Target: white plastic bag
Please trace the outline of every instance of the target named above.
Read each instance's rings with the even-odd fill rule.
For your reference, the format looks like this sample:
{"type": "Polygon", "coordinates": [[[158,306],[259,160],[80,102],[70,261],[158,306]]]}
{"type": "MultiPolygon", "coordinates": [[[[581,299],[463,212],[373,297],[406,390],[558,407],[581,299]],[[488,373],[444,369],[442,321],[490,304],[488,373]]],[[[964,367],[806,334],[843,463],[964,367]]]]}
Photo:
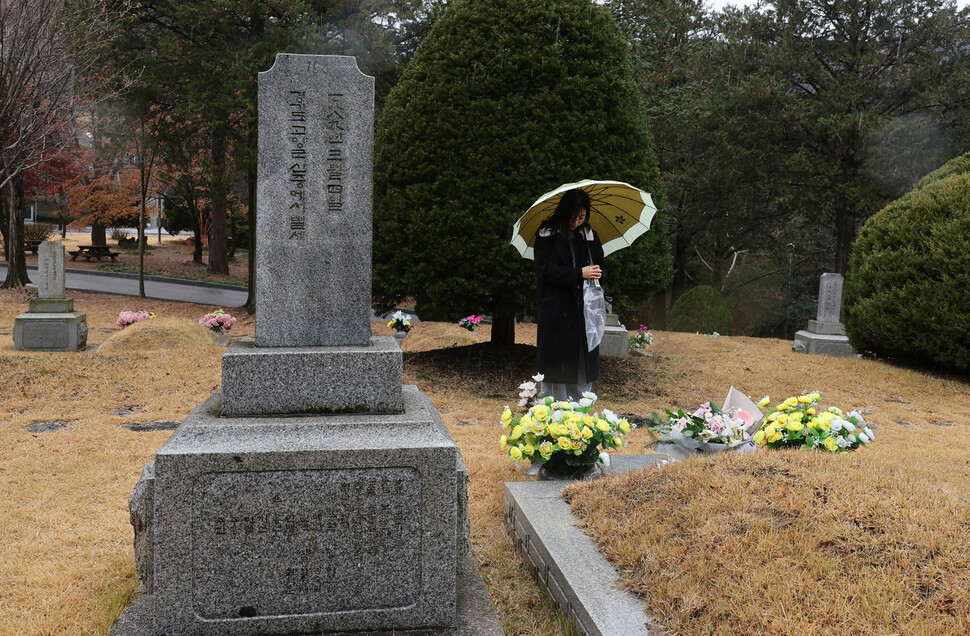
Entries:
{"type": "Polygon", "coordinates": [[[605,327],[606,302],[602,288],[595,279],[585,279],[584,284],[584,312],[588,350],[592,351],[599,345],[604,335],[605,327]]]}

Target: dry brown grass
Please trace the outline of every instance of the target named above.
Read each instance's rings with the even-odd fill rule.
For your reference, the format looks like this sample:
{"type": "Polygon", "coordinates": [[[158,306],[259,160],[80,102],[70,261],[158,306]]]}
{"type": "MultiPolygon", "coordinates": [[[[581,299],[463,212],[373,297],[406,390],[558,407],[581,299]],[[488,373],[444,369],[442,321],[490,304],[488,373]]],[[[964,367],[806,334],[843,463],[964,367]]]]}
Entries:
{"type": "Polygon", "coordinates": [[[867,421],[877,426],[877,440],[869,448],[845,456],[791,451],[700,458],[601,482],[573,486],[568,493],[574,510],[606,555],[620,567],[627,585],[645,601],[647,610],[677,634],[970,634],[970,604],[965,593],[970,581],[970,501],[967,497],[970,403],[964,379],[928,374],[873,361],[802,356],[788,352],[788,342],[666,334],[654,351],[670,358],[670,404],[689,408],[710,397],[720,400],[730,382],[756,398],[767,392],[778,399],[807,390],[822,389],[824,403],[868,412],[867,421]]]}
{"type": "MultiPolygon", "coordinates": [[[[182,419],[219,385],[221,348],[207,343],[148,348],[135,332],[120,334],[114,324],[118,311],[145,307],[158,313],[156,328],[167,318],[195,321],[213,307],[93,294],[71,294],[88,316],[90,343],[106,345],[99,354],[15,352],[10,334],[14,317],[28,307],[17,293],[0,291],[0,496],[5,514],[0,515],[0,634],[103,634],[135,586],[127,499],[143,467],[170,433],[133,433],[122,424],[182,419]],[[53,433],[30,433],[31,423],[67,422],[67,427],[53,433]],[[111,352],[123,334],[133,342],[111,352]]],[[[816,475],[810,483],[833,489],[834,469],[851,470],[851,486],[828,496],[829,501],[854,501],[853,516],[838,517],[831,511],[813,525],[799,517],[797,527],[820,535],[847,525],[886,523],[880,549],[900,557],[907,544],[888,543],[903,532],[927,534],[925,553],[940,569],[925,571],[924,609],[898,609],[900,621],[946,599],[964,580],[949,578],[962,562],[944,544],[952,529],[968,521],[959,485],[969,473],[962,427],[934,427],[932,421],[967,422],[970,403],[964,382],[873,362],[796,356],[784,341],[658,333],[651,357],[604,361],[602,380],[596,385],[604,405],[618,412],[642,416],[666,406],[691,406],[710,397],[721,400],[730,383],[756,398],[767,392],[776,397],[818,387],[828,403],[871,410],[868,420],[879,425],[877,442],[866,453],[809,464],[804,473],[816,475]],[[856,489],[876,492],[867,508],[844,493],[856,489]],[[893,507],[915,511],[891,525],[881,515],[893,507]],[[911,429],[895,424],[896,419],[909,421],[911,429]]],[[[503,524],[503,482],[531,479],[498,451],[498,415],[505,404],[514,403],[517,385],[531,375],[534,358],[535,326],[517,325],[517,347],[497,352],[488,345],[461,346],[477,337],[453,325],[419,322],[405,342],[405,382],[416,384],[437,404],[469,467],[473,553],[509,635],[569,633],[513,551],[503,524]]],[[[790,500],[774,497],[764,476],[756,495],[766,527],[785,532],[783,513],[790,500]]],[[[681,475],[684,484],[694,483],[691,471],[713,473],[719,462],[695,463],[667,467],[651,475],[681,475]]],[[[761,598],[747,606],[768,624],[780,626],[787,616],[761,598]]],[[[770,558],[789,566],[763,578],[823,570],[822,564],[770,558]]],[[[696,615],[684,633],[713,632],[719,623],[696,615]]],[[[873,606],[890,592],[869,587],[855,605],[873,606]]],[[[651,441],[645,431],[635,430],[626,452],[639,452],[651,441]]],[[[687,597],[692,608],[705,573],[715,567],[706,562],[687,597]]],[[[233,336],[253,335],[252,317],[241,317],[233,336]]],[[[692,488],[700,509],[713,506],[707,488],[692,488]]],[[[723,519],[712,511],[704,527],[716,527],[723,519]]],[[[390,335],[384,323],[373,323],[375,334],[390,335]]],[[[489,339],[489,328],[482,326],[477,339],[489,339]]],[[[953,610],[966,616],[956,596],[953,610]]]]}

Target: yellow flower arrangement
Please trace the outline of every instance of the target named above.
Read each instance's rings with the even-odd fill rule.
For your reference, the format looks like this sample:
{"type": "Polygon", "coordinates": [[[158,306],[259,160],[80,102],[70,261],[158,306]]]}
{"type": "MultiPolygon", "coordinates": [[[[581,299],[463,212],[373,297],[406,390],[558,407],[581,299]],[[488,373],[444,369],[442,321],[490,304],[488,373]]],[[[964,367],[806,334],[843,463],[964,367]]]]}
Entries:
{"type": "MultiPolygon", "coordinates": [[[[754,441],[770,448],[795,447],[806,449],[822,449],[835,453],[844,453],[874,441],[874,435],[870,428],[866,427],[862,415],[854,411],[847,414],[835,406],[824,409],[819,405],[820,392],[813,392],[796,397],[790,397],[776,405],[765,418],[765,426],[754,435],[754,441]]],[[[762,402],[768,404],[767,396],[762,402]]]]}
{"type": "Polygon", "coordinates": [[[588,466],[600,461],[600,450],[622,448],[624,435],[632,429],[628,420],[619,417],[611,411],[605,410],[601,414],[592,411],[597,397],[592,393],[585,393],[579,401],[556,401],[548,397],[534,398],[534,394],[521,396],[533,404],[524,412],[519,415],[506,406],[500,417],[502,426],[507,432],[500,437],[500,447],[516,462],[528,459],[534,463],[545,463],[550,462],[570,468],[588,466]]]}

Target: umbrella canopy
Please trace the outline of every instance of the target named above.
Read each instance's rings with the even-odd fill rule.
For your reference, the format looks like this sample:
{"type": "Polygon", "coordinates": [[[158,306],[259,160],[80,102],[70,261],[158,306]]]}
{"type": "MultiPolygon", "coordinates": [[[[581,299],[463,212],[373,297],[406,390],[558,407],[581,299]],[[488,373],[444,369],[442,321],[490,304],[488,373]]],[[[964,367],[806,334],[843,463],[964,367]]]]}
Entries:
{"type": "Polygon", "coordinates": [[[523,215],[516,223],[513,229],[511,244],[516,247],[524,258],[534,259],[533,248],[537,232],[541,224],[553,214],[562,194],[571,189],[582,189],[589,194],[592,208],[588,215],[588,222],[599,237],[606,255],[630,245],[640,236],[647,231],[656,211],[650,194],[626,183],[615,181],[604,181],[584,180],[576,183],[565,184],[541,196],[523,215]]]}

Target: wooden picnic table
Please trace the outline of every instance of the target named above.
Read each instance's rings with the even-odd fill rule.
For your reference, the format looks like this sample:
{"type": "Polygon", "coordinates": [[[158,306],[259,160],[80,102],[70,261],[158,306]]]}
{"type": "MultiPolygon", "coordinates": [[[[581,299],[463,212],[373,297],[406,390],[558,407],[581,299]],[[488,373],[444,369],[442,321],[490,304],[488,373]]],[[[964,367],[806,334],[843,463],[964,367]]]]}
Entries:
{"type": "Polygon", "coordinates": [[[110,246],[100,245],[79,245],[77,250],[70,251],[72,261],[76,261],[79,256],[87,260],[94,258],[100,261],[105,258],[109,258],[113,261],[116,261],[119,252],[112,252],[110,246]]]}

